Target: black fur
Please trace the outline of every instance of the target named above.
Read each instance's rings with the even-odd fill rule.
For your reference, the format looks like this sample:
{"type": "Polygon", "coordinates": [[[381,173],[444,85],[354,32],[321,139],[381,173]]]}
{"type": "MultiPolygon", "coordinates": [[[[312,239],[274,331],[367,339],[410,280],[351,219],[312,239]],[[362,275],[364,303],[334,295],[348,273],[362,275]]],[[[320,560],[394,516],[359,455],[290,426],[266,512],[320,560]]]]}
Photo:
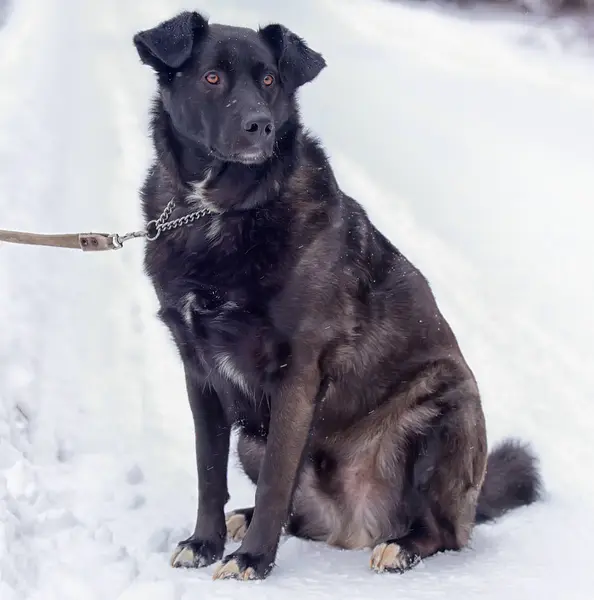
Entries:
{"type": "Polygon", "coordinates": [[[183,544],[194,554],[189,566],[205,566],[223,557],[226,534],[227,468],[231,427],[239,428],[238,456],[247,475],[257,485],[255,506],[247,511],[249,526],[238,552],[226,557],[216,576],[265,577],[273,567],[281,531],[345,548],[378,547],[372,563],[378,571],[401,571],[436,552],[466,546],[475,520],[535,499],[538,485],[532,456],[515,449],[516,471],[499,468],[508,450],[493,454],[477,509],[487,458],[485,423],[476,381],[424,277],[372,223],[361,205],[341,190],[321,144],[302,127],[295,92],[322,72],[326,61],[299,37],[280,24],[255,30],[208,23],[200,14],[186,12],[133,38],[141,59],[155,71],[160,87],[153,106],[152,129],[156,158],[142,189],[145,221],[156,220],[172,197],[177,202],[172,219],[206,207],[210,213],[188,226],[168,231],[147,244],[145,264],[161,305],[160,316],[171,332],[182,359],[195,427],[199,498],[195,532],[183,544]],[[380,553],[387,543],[392,551],[380,553]]]}
{"type": "Polygon", "coordinates": [[[488,457],[485,482],[482,487],[476,514],[476,523],[483,523],[497,519],[509,510],[532,504],[541,497],[541,484],[540,477],[537,467],[537,458],[526,444],[518,440],[505,440],[494,449],[488,457]]]}

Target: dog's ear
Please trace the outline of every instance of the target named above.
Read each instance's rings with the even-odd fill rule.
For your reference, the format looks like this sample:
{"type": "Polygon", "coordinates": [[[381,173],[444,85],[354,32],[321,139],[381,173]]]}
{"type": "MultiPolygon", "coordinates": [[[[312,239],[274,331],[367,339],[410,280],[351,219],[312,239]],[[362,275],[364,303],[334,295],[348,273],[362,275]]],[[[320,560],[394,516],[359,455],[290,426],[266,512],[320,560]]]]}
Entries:
{"type": "Polygon", "coordinates": [[[136,33],[132,39],[142,62],[150,66],[158,72],[169,71],[178,69],[190,58],[195,41],[207,32],[208,24],[207,20],[197,12],[184,11],[172,18],[162,22],[153,28],[136,33]]]}
{"type": "Polygon", "coordinates": [[[259,34],[272,49],[275,54],[282,82],[286,89],[291,93],[301,86],[313,80],[327,64],[323,56],[309,47],[304,40],[281,24],[271,24],[259,30],[259,34]]]}

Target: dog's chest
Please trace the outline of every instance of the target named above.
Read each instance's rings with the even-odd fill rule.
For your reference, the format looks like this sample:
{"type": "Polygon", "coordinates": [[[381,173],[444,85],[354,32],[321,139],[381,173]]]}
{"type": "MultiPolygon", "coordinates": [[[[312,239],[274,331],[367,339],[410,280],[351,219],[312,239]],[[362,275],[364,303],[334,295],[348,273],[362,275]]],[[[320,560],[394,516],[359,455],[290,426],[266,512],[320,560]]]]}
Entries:
{"type": "Polygon", "coordinates": [[[272,226],[264,215],[257,219],[246,216],[239,220],[228,219],[215,241],[209,241],[202,220],[155,255],[156,263],[148,259],[165,308],[164,313],[184,358],[216,387],[224,384],[252,401],[273,390],[286,371],[289,351],[283,324],[275,323],[272,314],[282,285],[286,252],[286,235],[281,235],[285,229],[272,226]]]}
{"type": "Polygon", "coordinates": [[[186,333],[185,337],[191,345],[206,377],[217,375],[245,397],[254,399],[271,390],[278,382],[288,366],[290,357],[289,345],[274,326],[263,307],[254,307],[240,290],[225,293],[218,290],[190,290],[180,296],[177,305],[177,310],[186,333]]]}

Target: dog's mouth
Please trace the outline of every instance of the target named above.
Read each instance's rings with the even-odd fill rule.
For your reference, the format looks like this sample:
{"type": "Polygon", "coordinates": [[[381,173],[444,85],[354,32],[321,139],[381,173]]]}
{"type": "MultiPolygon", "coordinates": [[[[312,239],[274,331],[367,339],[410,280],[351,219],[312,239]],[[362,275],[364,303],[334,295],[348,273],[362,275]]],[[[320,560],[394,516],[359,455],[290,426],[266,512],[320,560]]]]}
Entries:
{"type": "Polygon", "coordinates": [[[211,146],[210,152],[213,156],[222,161],[227,162],[233,162],[248,165],[259,165],[264,163],[271,158],[272,153],[268,153],[261,149],[250,149],[242,151],[230,153],[223,153],[211,146]]]}
{"type": "Polygon", "coordinates": [[[243,164],[248,165],[256,165],[264,163],[269,157],[265,152],[260,150],[261,151],[252,151],[239,153],[235,155],[234,160],[243,164]]]}

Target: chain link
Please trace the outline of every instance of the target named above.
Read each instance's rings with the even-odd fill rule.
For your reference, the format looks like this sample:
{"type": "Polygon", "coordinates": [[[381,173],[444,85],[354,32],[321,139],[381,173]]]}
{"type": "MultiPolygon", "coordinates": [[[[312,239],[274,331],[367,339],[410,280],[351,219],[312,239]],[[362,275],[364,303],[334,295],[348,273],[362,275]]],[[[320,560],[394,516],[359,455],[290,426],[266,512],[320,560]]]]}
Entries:
{"type": "Polygon", "coordinates": [[[171,216],[175,207],[175,200],[173,197],[168,203],[159,217],[148,222],[145,230],[132,232],[122,235],[114,234],[110,235],[114,248],[121,248],[126,241],[133,238],[144,237],[149,241],[153,241],[157,239],[163,231],[169,231],[184,226],[186,226],[203,217],[211,213],[210,209],[204,208],[200,209],[178,218],[171,221],[168,220],[171,216]]]}
{"type": "Polygon", "coordinates": [[[168,222],[172,214],[175,207],[175,200],[172,198],[166,206],[158,219],[150,221],[147,225],[145,235],[147,240],[152,241],[156,240],[163,231],[170,231],[179,227],[186,226],[203,217],[211,213],[210,209],[203,208],[168,222]]]}

